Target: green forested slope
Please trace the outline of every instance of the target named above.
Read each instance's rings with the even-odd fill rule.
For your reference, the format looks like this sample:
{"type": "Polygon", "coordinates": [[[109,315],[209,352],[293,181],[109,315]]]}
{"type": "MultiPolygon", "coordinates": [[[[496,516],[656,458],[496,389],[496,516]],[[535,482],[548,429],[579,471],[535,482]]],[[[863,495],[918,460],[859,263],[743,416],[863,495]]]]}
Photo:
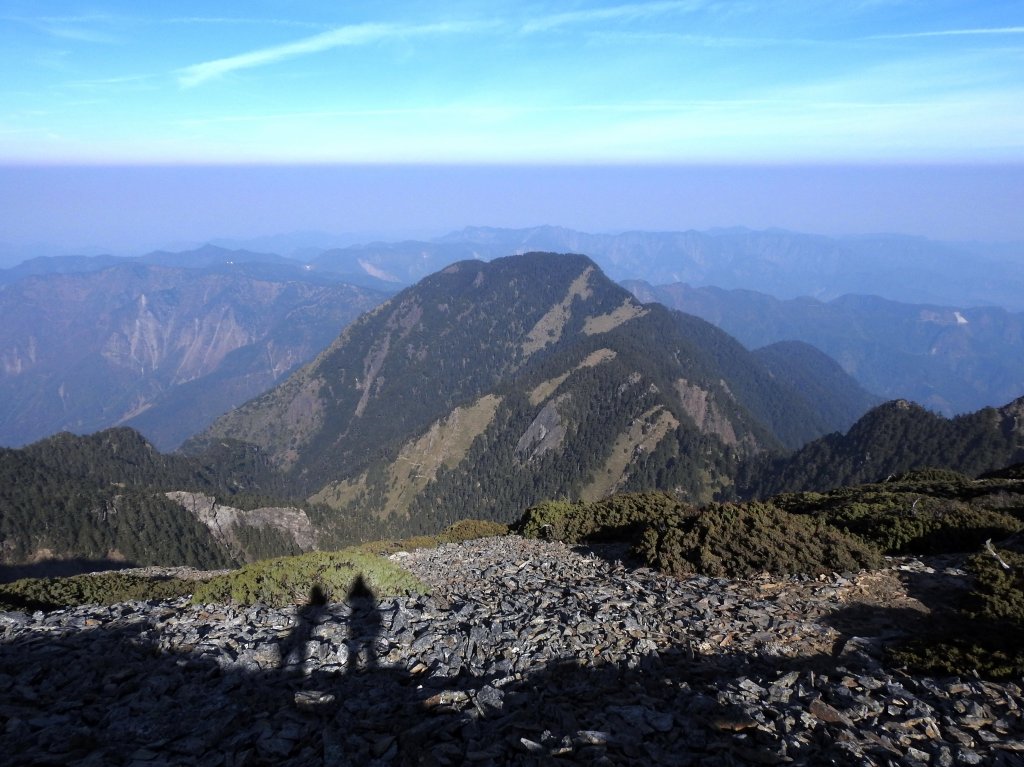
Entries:
{"type": "Polygon", "coordinates": [[[904,400],[887,403],[870,411],[845,434],[832,434],[812,442],[790,455],[773,457],[759,456],[744,466],[740,483],[743,495],[754,497],[806,490],[827,490],[837,487],[881,480],[891,475],[926,467],[950,469],[972,476],[1024,460],[1024,397],[1001,408],[989,408],[948,419],[904,400]]]}
{"type": "Polygon", "coordinates": [[[231,443],[218,444],[199,457],[161,454],[137,433],[124,427],[86,436],[60,434],[21,449],[0,449],[0,565],[47,559],[125,560],[137,564],[182,564],[203,567],[226,566],[233,557],[194,516],[165,496],[164,491],[188,488],[252,507],[261,496],[281,491],[281,486],[253,448],[231,443]]]}
{"type": "MultiPolygon", "coordinates": [[[[388,534],[434,530],[465,515],[509,521],[526,505],[547,496],[595,497],[615,490],[654,486],[704,500],[731,491],[734,466],[742,459],[769,449],[791,448],[847,424],[798,390],[814,373],[814,364],[801,365],[799,381],[785,366],[769,367],[723,332],[702,320],[654,305],[641,305],[582,256],[535,253],[489,262],[461,262],[427,278],[353,324],[316,361],[273,390],[227,415],[190,445],[194,448],[224,436],[256,444],[285,472],[294,488],[354,519],[376,517],[388,534]]],[[[835,376],[833,364],[822,373],[835,376]]]]}

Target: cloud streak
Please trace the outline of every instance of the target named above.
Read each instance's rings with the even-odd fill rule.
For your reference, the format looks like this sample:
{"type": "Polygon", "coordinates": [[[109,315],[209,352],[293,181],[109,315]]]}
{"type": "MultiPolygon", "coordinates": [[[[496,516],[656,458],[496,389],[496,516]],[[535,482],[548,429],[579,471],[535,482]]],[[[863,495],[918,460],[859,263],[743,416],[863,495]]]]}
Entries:
{"type": "Polygon", "coordinates": [[[293,19],[277,18],[214,16],[185,16],[159,19],[157,23],[183,25],[255,25],[295,27],[318,29],[324,29],[328,26],[321,22],[302,21],[293,19]]]}
{"type": "Polygon", "coordinates": [[[526,22],[520,28],[523,33],[545,32],[558,27],[575,24],[645,18],[670,13],[682,12],[686,13],[695,11],[705,7],[707,3],[703,0],[671,0],[662,2],[638,3],[546,15],[526,22]]]}
{"type": "Polygon", "coordinates": [[[67,25],[53,25],[44,27],[46,32],[52,36],[57,38],[82,42],[101,44],[116,44],[121,42],[120,38],[110,34],[86,28],[67,25]]]}
{"type": "Polygon", "coordinates": [[[1008,27],[982,28],[973,28],[901,33],[873,35],[867,39],[905,39],[939,37],[1005,35],[1024,34],[1024,26],[1010,26],[1008,27]]]}
{"type": "Polygon", "coordinates": [[[181,87],[192,88],[235,71],[265,66],[284,60],[326,51],[338,48],[365,45],[388,40],[464,33],[478,30],[484,25],[472,22],[442,22],[422,25],[404,25],[373,23],[345,26],[289,43],[260,49],[237,55],[201,63],[178,70],[178,80],[181,87]]]}

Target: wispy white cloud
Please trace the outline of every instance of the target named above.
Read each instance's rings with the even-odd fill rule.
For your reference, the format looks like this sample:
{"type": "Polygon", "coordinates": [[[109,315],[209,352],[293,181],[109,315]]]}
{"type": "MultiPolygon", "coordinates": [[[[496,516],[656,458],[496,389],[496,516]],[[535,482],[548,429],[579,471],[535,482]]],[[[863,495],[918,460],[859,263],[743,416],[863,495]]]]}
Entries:
{"type": "Polygon", "coordinates": [[[123,92],[127,90],[153,90],[157,88],[155,75],[141,74],[143,75],[131,75],[71,80],[65,84],[68,88],[83,91],[110,91],[123,92]]]}
{"type": "Polygon", "coordinates": [[[29,16],[23,15],[0,15],[0,21],[4,21],[31,25],[36,27],[78,25],[87,24],[117,26],[124,26],[153,24],[200,25],[204,24],[215,25],[258,25],[328,29],[331,25],[321,22],[275,17],[237,16],[173,16],[169,17],[103,13],[87,13],[83,14],[29,16]]]}
{"type": "Polygon", "coordinates": [[[56,38],[84,42],[102,44],[115,44],[121,42],[121,38],[108,33],[84,27],[61,24],[43,25],[44,31],[56,38]]]}
{"type": "Polygon", "coordinates": [[[566,25],[646,18],[665,14],[682,12],[686,13],[695,11],[708,6],[707,0],[668,0],[660,2],[635,3],[603,8],[593,8],[546,15],[531,19],[523,24],[520,29],[525,33],[543,32],[566,25]]]}
{"type": "Polygon", "coordinates": [[[330,26],[324,23],[293,19],[279,18],[248,17],[208,16],[183,16],[155,20],[163,24],[190,25],[257,25],[305,28],[312,29],[326,29],[330,26]]]}
{"type": "Polygon", "coordinates": [[[260,49],[237,55],[209,61],[186,67],[178,71],[179,84],[185,88],[190,88],[235,71],[264,66],[284,60],[343,47],[364,45],[386,40],[465,33],[477,30],[490,24],[474,22],[441,22],[421,25],[405,25],[370,23],[345,26],[289,43],[260,49]]]}
{"type": "Polygon", "coordinates": [[[118,15],[95,13],[88,14],[62,15],[27,16],[9,15],[0,16],[1,20],[13,22],[31,24],[69,24],[92,23],[107,23],[124,20],[130,17],[118,15]]]}
{"type": "Polygon", "coordinates": [[[47,35],[61,39],[83,42],[103,44],[115,44],[123,42],[122,38],[108,31],[112,26],[124,21],[125,17],[103,14],[81,14],[77,15],[20,16],[12,15],[0,15],[0,21],[27,25],[47,35]]]}
{"type": "Polygon", "coordinates": [[[903,39],[937,37],[978,36],[1024,34],[1024,26],[1009,26],[1007,27],[981,28],[974,28],[898,33],[873,35],[867,39],[903,39]]]}
{"type": "Polygon", "coordinates": [[[780,37],[746,37],[727,35],[701,35],[667,31],[633,31],[617,30],[615,31],[600,31],[590,34],[589,39],[598,42],[620,44],[668,44],[707,48],[750,48],[806,46],[824,46],[835,47],[837,41],[799,37],[784,38],[780,37]]]}

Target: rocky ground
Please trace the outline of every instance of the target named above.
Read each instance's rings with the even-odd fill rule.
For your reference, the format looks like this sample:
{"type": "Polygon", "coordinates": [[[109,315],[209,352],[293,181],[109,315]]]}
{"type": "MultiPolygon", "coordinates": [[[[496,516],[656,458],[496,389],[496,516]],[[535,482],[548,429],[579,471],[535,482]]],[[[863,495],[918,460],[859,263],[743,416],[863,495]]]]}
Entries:
{"type": "Polygon", "coordinates": [[[917,677],[883,665],[881,647],[937,608],[964,579],[949,561],[894,560],[887,570],[814,580],[768,578],[734,581],[695,577],[681,581],[622,564],[620,549],[575,549],[559,544],[505,536],[394,555],[432,588],[432,595],[291,608],[192,606],[185,600],[81,608],[45,614],[0,613],[0,762],[12,765],[351,765],[660,764],[1023,765],[1024,761],[1024,694],[1019,683],[917,677]]]}

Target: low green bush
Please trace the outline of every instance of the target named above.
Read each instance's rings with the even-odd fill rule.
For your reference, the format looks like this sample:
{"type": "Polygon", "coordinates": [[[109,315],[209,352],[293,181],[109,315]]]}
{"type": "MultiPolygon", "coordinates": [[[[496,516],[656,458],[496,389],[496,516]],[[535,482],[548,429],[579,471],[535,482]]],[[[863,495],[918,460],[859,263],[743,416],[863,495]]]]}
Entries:
{"type": "Polygon", "coordinates": [[[951,469],[931,467],[925,467],[900,473],[885,481],[901,484],[943,483],[949,485],[965,485],[971,482],[971,478],[964,474],[951,469]]]}
{"type": "Polygon", "coordinates": [[[354,547],[336,552],[316,552],[255,562],[196,586],[193,596],[193,603],[233,603],[246,604],[261,603],[273,606],[307,603],[315,588],[330,602],[344,601],[359,576],[378,598],[406,593],[427,591],[425,586],[411,574],[380,555],[354,547]]]}
{"type": "Polygon", "coordinates": [[[716,504],[699,510],[662,493],[617,495],[595,503],[546,502],[528,510],[514,528],[527,537],[546,537],[571,543],[617,540],[632,543],[635,553],[646,563],[672,575],[704,574],[713,576],[744,577],[764,571],[780,574],[850,571],[881,565],[881,554],[876,548],[818,520],[788,513],[765,503],[716,504]]]}
{"type": "Polygon", "coordinates": [[[356,578],[361,575],[376,596],[428,591],[423,583],[382,556],[396,551],[435,547],[441,544],[507,534],[509,528],[501,523],[464,519],[436,535],[396,540],[377,541],[333,552],[321,551],[254,562],[237,570],[202,581],[152,578],[120,573],[87,574],[70,578],[30,579],[0,585],[0,610],[48,610],[83,604],[109,604],[133,600],[167,599],[192,594],[195,603],[233,602],[249,604],[257,602],[278,606],[307,602],[315,586],[330,601],[344,600],[356,578]]]}
{"type": "Polygon", "coordinates": [[[556,501],[547,501],[528,509],[513,527],[514,531],[526,537],[551,539],[571,543],[601,540],[635,540],[647,527],[691,508],[664,493],[636,493],[618,495],[592,503],[556,501]]]}
{"type": "Polygon", "coordinates": [[[154,578],[125,573],[112,573],[89,574],[63,578],[22,579],[8,584],[0,584],[0,609],[31,611],[40,609],[47,610],[82,604],[109,604],[137,600],[170,599],[191,594],[196,582],[173,578],[154,578]]]}
{"type": "Polygon", "coordinates": [[[960,607],[951,625],[938,626],[926,637],[917,637],[890,651],[891,660],[917,671],[933,674],[967,676],[976,674],[993,679],[1020,679],[1024,674],[1024,554],[997,547],[996,554],[1010,569],[1006,568],[990,554],[980,554],[971,558],[969,566],[975,585],[960,607]]]}
{"type": "Polygon", "coordinates": [[[973,506],[957,501],[927,498],[895,510],[843,510],[828,516],[831,523],[873,543],[888,554],[905,554],[930,555],[978,550],[988,538],[998,540],[1024,529],[1024,523],[1008,513],[973,506]]]}
{"type": "Polygon", "coordinates": [[[372,553],[383,555],[391,554],[400,551],[409,551],[422,548],[434,548],[442,544],[459,542],[481,538],[505,535],[509,533],[509,526],[497,522],[471,519],[457,522],[435,535],[416,536],[404,539],[375,541],[363,544],[355,548],[372,553]]]}
{"type": "Polygon", "coordinates": [[[703,509],[677,514],[645,530],[637,551],[650,564],[667,573],[679,576],[696,573],[718,577],[747,577],[759,573],[816,575],[835,571],[848,572],[882,565],[882,556],[876,548],[840,531],[820,520],[787,513],[769,504],[753,502],[742,504],[716,504],[703,509]]]}
{"type": "MultiPolygon", "coordinates": [[[[791,513],[825,520],[834,527],[854,535],[891,555],[913,554],[926,555],[977,551],[987,539],[999,540],[1024,529],[1024,516],[1019,511],[1020,496],[1003,488],[988,488],[965,478],[963,483],[939,488],[922,481],[911,485],[891,483],[844,488],[827,493],[807,493],[787,494],[770,499],[771,503],[791,513]]],[[[930,481],[940,475],[953,474],[930,469],[924,476],[930,481]]]]}

